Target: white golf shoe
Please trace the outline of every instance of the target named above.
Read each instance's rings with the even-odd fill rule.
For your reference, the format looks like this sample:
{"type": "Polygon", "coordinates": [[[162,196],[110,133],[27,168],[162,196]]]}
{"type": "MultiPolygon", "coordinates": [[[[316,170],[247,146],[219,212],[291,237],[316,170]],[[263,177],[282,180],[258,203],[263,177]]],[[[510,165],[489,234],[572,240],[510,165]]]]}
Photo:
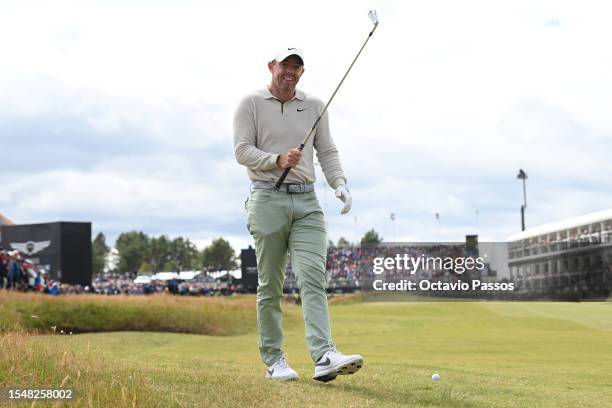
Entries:
{"type": "Polygon", "coordinates": [[[324,382],[327,382],[335,379],[339,375],[348,375],[356,372],[364,365],[362,356],[358,355],[348,355],[348,356],[336,351],[327,351],[315,364],[315,373],[313,379],[324,382]]]}
{"type": "Polygon", "coordinates": [[[267,368],[266,378],[280,381],[297,380],[299,376],[297,372],[289,367],[284,356],[282,356],[278,361],[267,368]]]}

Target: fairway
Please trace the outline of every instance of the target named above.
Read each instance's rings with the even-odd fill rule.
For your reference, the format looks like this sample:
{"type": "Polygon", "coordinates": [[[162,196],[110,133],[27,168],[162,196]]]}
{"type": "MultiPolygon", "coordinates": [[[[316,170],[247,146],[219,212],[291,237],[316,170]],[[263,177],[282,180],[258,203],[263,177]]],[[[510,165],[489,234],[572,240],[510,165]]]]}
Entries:
{"type": "Polygon", "coordinates": [[[119,332],[61,336],[31,336],[28,340],[73,349],[77,358],[102,360],[105,367],[132,372],[152,385],[157,403],[149,401],[147,406],[331,406],[493,407],[610,407],[612,401],[612,303],[354,303],[330,306],[335,341],[344,353],[361,353],[365,359],[364,369],[352,376],[343,376],[327,384],[312,381],[313,365],[307,355],[300,307],[285,304],[286,348],[289,361],[300,374],[299,382],[274,383],[264,379],[265,371],[259,359],[256,333],[227,336],[214,336],[168,333],[119,332]],[[436,371],[443,379],[434,383],[430,376],[436,371]]]}

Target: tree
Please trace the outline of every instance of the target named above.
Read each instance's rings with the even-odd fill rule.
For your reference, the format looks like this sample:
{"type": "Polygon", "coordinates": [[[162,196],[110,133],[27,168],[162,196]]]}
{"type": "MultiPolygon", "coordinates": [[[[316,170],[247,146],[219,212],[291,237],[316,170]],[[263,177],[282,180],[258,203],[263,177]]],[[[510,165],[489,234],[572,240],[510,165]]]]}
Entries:
{"type": "Polygon", "coordinates": [[[222,238],[218,238],[202,251],[201,258],[203,267],[211,271],[232,270],[237,267],[235,251],[231,246],[229,242],[222,238]]]}
{"type": "Polygon", "coordinates": [[[147,261],[143,261],[140,266],[138,270],[138,273],[139,275],[144,274],[148,274],[153,271],[152,265],[148,262],[147,261]]]}
{"type": "Polygon", "coordinates": [[[147,258],[150,252],[148,247],[149,245],[149,238],[142,232],[131,231],[133,232],[123,233],[118,237],[115,247],[119,253],[119,259],[118,270],[120,273],[127,272],[134,272],[138,270],[140,266],[147,258]]]}
{"type": "Polygon", "coordinates": [[[175,259],[171,259],[166,263],[165,268],[168,271],[172,272],[176,272],[179,270],[178,265],[175,259]]]}
{"type": "Polygon", "coordinates": [[[343,237],[340,237],[338,241],[338,247],[345,247],[350,246],[350,242],[343,237]]]}
{"type": "Polygon", "coordinates": [[[153,271],[158,272],[168,270],[167,264],[172,257],[171,241],[164,235],[156,238],[154,237],[149,240],[148,247],[148,253],[147,257],[153,271]]]}
{"type": "Polygon", "coordinates": [[[188,239],[186,241],[183,237],[179,237],[171,242],[171,257],[176,263],[177,267],[177,271],[188,270],[193,270],[198,264],[198,251],[195,245],[188,239]]]}
{"type": "Polygon", "coordinates": [[[383,238],[379,236],[377,232],[373,229],[371,229],[371,230],[365,233],[361,240],[361,244],[378,244],[382,242],[383,238]]]}
{"type": "Polygon", "coordinates": [[[92,269],[94,275],[102,274],[104,271],[106,256],[109,253],[110,249],[106,244],[105,237],[103,233],[100,231],[92,242],[92,269]]]}

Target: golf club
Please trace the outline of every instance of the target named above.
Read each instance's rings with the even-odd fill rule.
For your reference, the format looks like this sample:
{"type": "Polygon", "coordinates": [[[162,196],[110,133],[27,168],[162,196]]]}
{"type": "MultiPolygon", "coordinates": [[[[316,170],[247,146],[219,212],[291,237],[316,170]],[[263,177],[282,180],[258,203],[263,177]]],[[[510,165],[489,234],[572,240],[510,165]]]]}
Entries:
{"type": "MultiPolygon", "coordinates": [[[[353,66],[357,60],[367,43],[379,24],[378,18],[375,10],[369,10],[368,16],[374,25],[368,36],[344,75],[322,111],[315,121],[312,127],[298,148],[301,152],[302,151],[309,139],[316,129],[322,117],[325,113],[328,107],[353,66]]],[[[291,169],[290,167],[287,167],[275,185],[275,190],[279,190],[291,169]]]]}

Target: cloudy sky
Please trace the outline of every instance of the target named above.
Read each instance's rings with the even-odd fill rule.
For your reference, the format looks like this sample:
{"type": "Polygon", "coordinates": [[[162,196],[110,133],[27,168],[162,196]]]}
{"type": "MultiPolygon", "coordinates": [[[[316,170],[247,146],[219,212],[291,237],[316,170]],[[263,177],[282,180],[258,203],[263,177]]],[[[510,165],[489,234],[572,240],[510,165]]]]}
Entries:
{"type": "Polygon", "coordinates": [[[299,85],[306,91],[327,99],[371,28],[366,11],[376,7],[382,23],[330,108],[331,128],[353,192],[353,211],[341,217],[341,204],[318,176],[317,190],[328,217],[330,238],[356,240],[373,227],[387,240],[462,240],[465,234],[478,233],[482,240],[503,240],[520,229],[521,182],[515,178],[520,167],[527,171],[527,227],[611,207],[612,96],[612,27],[606,1],[426,1],[262,2],[227,0],[222,2],[148,0],[60,1],[2,1],[0,11],[0,212],[18,223],[57,221],[92,221],[94,233],[103,231],[112,242],[121,231],[141,230],[151,235],[187,236],[201,246],[218,236],[229,238],[237,250],[251,242],[245,227],[243,202],[249,192],[249,178],[233,157],[231,122],[236,103],[246,93],[270,82],[266,63],[279,47],[296,46],[304,49],[307,69],[299,85]]]}

